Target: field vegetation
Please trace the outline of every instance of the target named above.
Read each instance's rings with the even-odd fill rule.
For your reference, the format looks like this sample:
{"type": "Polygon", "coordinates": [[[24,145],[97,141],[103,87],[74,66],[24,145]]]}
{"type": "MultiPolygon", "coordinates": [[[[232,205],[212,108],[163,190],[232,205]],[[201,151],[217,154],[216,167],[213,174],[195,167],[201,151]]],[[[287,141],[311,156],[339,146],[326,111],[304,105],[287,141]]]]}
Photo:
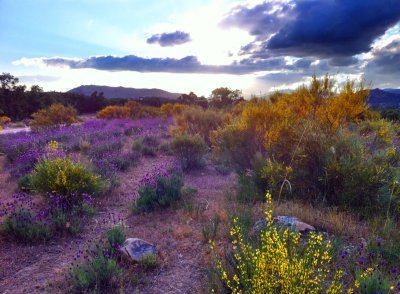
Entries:
{"type": "MultiPolygon", "coordinates": [[[[146,105],[132,101],[110,105],[102,104],[90,118],[79,116],[81,112],[68,103],[46,105],[32,114],[31,131],[0,135],[1,179],[7,178],[9,184],[0,186],[0,253],[1,273],[0,290],[5,291],[17,287],[20,292],[29,291],[85,293],[135,292],[152,293],[156,291],[176,293],[400,293],[399,267],[400,263],[400,178],[399,125],[394,111],[369,109],[368,90],[363,83],[349,81],[340,87],[327,75],[289,93],[275,93],[267,98],[242,99],[240,91],[223,88],[214,89],[208,100],[193,93],[183,95],[173,103],[146,105]],[[142,238],[155,246],[157,253],[144,256],[140,261],[130,259],[123,249],[126,238],[142,238]],[[5,262],[7,249],[21,262],[5,262]],[[37,250],[36,259],[29,255],[29,248],[37,250]],[[24,274],[34,277],[32,283],[26,283],[24,274]],[[304,230],[295,225],[293,218],[300,220],[304,230]],[[36,265],[44,267],[43,275],[38,274],[36,265]],[[290,225],[282,225],[281,219],[291,219],[290,225]],[[56,246],[67,247],[53,255],[56,246]],[[48,255],[56,260],[49,266],[48,255]],[[16,272],[23,272],[21,277],[12,276],[16,272]]],[[[0,117],[0,126],[10,122],[8,117],[0,117]]],[[[19,114],[4,112],[8,116],[19,119],[19,114]]]]}

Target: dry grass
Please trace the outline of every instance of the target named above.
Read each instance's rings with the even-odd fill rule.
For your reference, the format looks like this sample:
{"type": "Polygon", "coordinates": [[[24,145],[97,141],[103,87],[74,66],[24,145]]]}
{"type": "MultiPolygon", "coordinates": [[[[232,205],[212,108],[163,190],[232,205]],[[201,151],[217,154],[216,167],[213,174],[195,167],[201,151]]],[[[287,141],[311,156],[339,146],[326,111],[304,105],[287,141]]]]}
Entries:
{"type": "Polygon", "coordinates": [[[328,232],[346,238],[346,239],[355,241],[363,237],[365,238],[369,233],[368,224],[360,221],[353,215],[349,213],[341,211],[335,208],[322,208],[314,207],[309,204],[293,201],[285,201],[287,202],[275,203],[273,209],[275,215],[286,215],[298,217],[301,220],[312,225],[318,229],[326,230],[328,232]]]}

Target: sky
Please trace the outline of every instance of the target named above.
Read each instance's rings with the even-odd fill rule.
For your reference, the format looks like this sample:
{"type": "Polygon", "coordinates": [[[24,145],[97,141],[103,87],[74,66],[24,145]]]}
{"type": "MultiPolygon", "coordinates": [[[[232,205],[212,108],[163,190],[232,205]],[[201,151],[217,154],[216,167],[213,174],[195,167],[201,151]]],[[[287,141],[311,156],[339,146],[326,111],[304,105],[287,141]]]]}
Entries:
{"type": "Polygon", "coordinates": [[[242,90],[246,96],[264,94],[272,91],[293,89],[309,81],[313,74],[320,76],[327,74],[333,75],[340,84],[347,80],[363,80],[374,88],[400,88],[400,0],[272,0],[264,1],[248,0],[149,0],[0,0],[0,72],[8,72],[17,77],[26,85],[40,85],[45,90],[65,91],[81,85],[101,85],[143,88],[158,88],[173,92],[182,93],[194,92],[207,97],[214,88],[223,87],[242,90]]]}

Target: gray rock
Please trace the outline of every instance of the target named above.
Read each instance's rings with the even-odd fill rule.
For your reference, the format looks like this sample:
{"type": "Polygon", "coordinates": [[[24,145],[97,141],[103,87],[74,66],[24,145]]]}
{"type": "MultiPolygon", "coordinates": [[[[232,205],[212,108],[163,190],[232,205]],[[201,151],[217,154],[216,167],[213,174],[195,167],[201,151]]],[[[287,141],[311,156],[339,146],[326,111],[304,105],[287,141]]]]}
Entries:
{"type": "Polygon", "coordinates": [[[157,251],[155,246],[141,239],[137,238],[129,238],[125,240],[120,249],[120,251],[129,257],[133,260],[137,262],[140,262],[145,256],[150,254],[152,255],[156,255],[157,251]]]}
{"type": "MultiPolygon", "coordinates": [[[[314,227],[308,224],[301,221],[297,218],[292,216],[278,216],[274,218],[278,226],[286,226],[297,232],[315,231],[314,230],[316,229],[314,227]]],[[[259,231],[264,227],[266,226],[266,222],[265,219],[261,219],[256,222],[254,228],[258,231],[259,231]]]]}

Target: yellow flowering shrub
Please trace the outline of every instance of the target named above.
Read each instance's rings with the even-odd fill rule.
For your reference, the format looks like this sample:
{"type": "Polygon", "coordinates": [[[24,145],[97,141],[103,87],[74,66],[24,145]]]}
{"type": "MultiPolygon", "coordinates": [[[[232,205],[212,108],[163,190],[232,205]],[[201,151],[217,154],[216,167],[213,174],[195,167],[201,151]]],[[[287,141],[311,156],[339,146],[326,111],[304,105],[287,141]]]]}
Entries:
{"type": "Polygon", "coordinates": [[[32,115],[33,119],[31,123],[30,122],[30,127],[34,130],[38,130],[55,126],[64,124],[66,125],[70,125],[74,123],[78,122],[77,111],[71,106],[66,106],[59,104],[53,104],[47,108],[40,110],[32,115]]]}
{"type": "Polygon", "coordinates": [[[6,124],[11,122],[11,119],[9,117],[5,116],[0,116],[0,126],[2,126],[6,124]]]}
{"type": "Polygon", "coordinates": [[[217,267],[220,273],[220,278],[231,293],[285,293],[289,294],[296,293],[343,293],[343,286],[341,279],[342,272],[330,273],[329,266],[332,260],[331,250],[332,246],[329,241],[324,241],[322,235],[311,233],[306,241],[301,241],[301,235],[289,229],[279,230],[273,223],[271,204],[271,195],[267,192],[267,206],[265,213],[266,227],[260,232],[258,245],[254,245],[245,240],[240,226],[235,218],[230,232],[235,266],[230,271],[219,258],[217,262],[217,267]]]}
{"type": "MultiPolygon", "coordinates": [[[[328,134],[332,134],[349,123],[358,122],[363,118],[368,117],[370,112],[366,101],[368,94],[362,83],[357,86],[352,82],[348,82],[337,94],[333,89],[333,80],[328,77],[320,80],[315,77],[308,87],[302,87],[291,93],[283,94],[266,99],[253,99],[240,105],[239,116],[236,120],[231,120],[228,125],[213,132],[211,140],[216,156],[223,155],[229,155],[232,161],[239,148],[245,149],[238,152],[243,154],[247,152],[254,155],[254,151],[268,154],[276,160],[282,160],[286,165],[290,162],[297,145],[305,133],[309,132],[309,125],[316,126],[317,132],[324,132],[328,134]],[[226,140],[230,142],[229,146],[234,148],[227,148],[226,140]],[[229,137],[235,133],[235,138],[229,137]]],[[[249,166],[243,166],[244,170],[249,166]]]]}
{"type": "Polygon", "coordinates": [[[97,118],[105,119],[122,118],[129,118],[131,114],[131,109],[125,106],[121,106],[111,105],[113,106],[108,106],[98,112],[96,115],[97,118]]]}
{"type": "Polygon", "coordinates": [[[86,193],[95,195],[100,193],[104,187],[103,183],[100,176],[94,174],[85,166],[79,163],[75,163],[67,158],[57,158],[52,160],[46,159],[41,159],[36,165],[30,176],[33,189],[42,194],[43,195],[52,194],[68,196],[71,195],[80,195],[86,193]]]}
{"type": "Polygon", "coordinates": [[[231,120],[231,114],[221,111],[209,109],[205,110],[200,107],[188,107],[183,109],[182,109],[180,113],[177,111],[174,116],[174,124],[170,130],[173,135],[183,133],[187,133],[193,135],[199,134],[207,143],[210,143],[210,139],[212,132],[228,124],[231,120]]]}
{"type": "Polygon", "coordinates": [[[166,116],[177,115],[181,114],[184,110],[190,107],[190,106],[178,103],[173,104],[171,103],[166,103],[161,106],[160,111],[166,116]]]}

